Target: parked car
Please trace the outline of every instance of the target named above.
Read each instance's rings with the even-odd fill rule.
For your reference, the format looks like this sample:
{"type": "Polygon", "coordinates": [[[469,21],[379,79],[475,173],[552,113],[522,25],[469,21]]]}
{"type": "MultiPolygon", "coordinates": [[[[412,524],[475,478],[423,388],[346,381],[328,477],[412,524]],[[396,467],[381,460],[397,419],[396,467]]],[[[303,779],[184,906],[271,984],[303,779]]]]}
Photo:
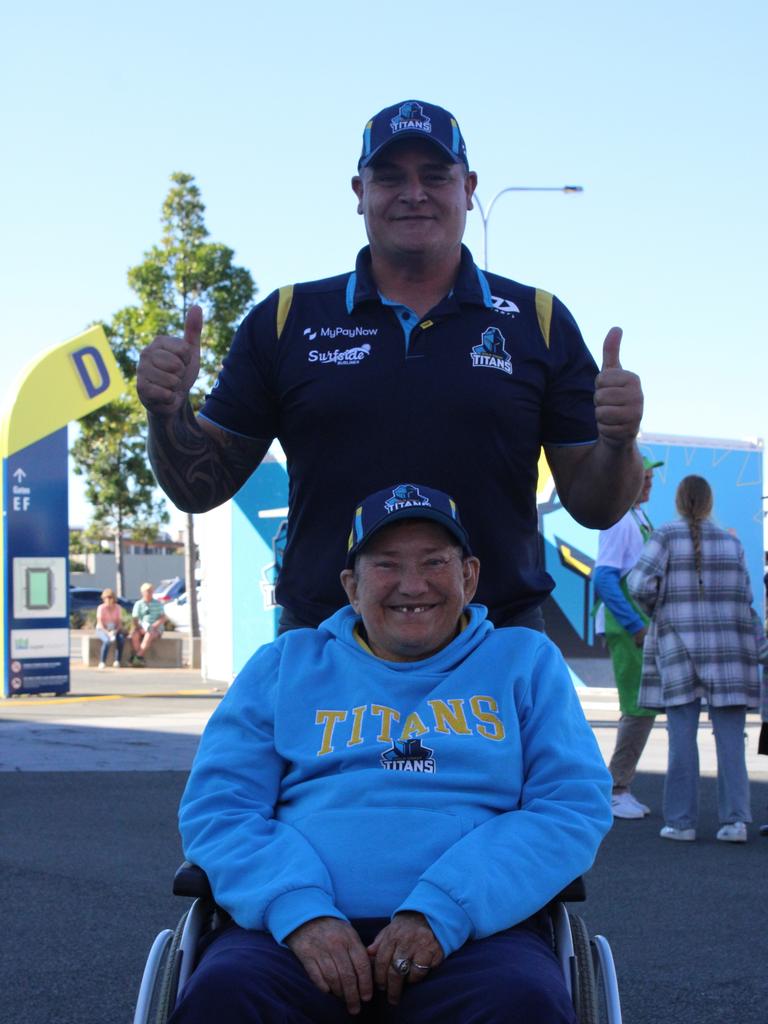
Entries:
{"type": "MultiPolygon", "coordinates": [[[[95,610],[103,601],[101,596],[103,588],[93,588],[70,586],[69,591],[69,612],[95,610]]],[[[119,596],[116,600],[120,607],[130,614],[135,602],[119,596]]]]}
{"type": "MultiPolygon", "coordinates": [[[[176,629],[181,632],[188,632],[190,624],[190,614],[188,598],[188,594],[184,592],[177,599],[167,602],[164,606],[164,613],[173,624],[176,629]]],[[[197,588],[198,614],[200,617],[201,605],[201,592],[199,584],[197,588]]]]}
{"type": "Polygon", "coordinates": [[[176,600],[180,595],[184,594],[186,589],[184,579],[178,576],[170,579],[162,580],[154,590],[154,597],[158,600],[164,603],[176,600]]]}

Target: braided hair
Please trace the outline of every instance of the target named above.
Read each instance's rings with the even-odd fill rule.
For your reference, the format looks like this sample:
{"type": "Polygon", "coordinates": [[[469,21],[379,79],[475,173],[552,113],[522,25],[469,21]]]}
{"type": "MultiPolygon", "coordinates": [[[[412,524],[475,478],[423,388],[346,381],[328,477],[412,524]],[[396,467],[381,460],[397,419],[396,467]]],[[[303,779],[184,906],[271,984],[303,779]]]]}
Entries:
{"type": "Polygon", "coordinates": [[[687,521],[693,544],[695,565],[699,586],[703,588],[702,569],[701,536],[701,522],[710,516],[713,506],[713,495],[709,483],[702,477],[695,475],[689,475],[682,480],[677,488],[675,500],[677,510],[681,517],[687,521]]]}

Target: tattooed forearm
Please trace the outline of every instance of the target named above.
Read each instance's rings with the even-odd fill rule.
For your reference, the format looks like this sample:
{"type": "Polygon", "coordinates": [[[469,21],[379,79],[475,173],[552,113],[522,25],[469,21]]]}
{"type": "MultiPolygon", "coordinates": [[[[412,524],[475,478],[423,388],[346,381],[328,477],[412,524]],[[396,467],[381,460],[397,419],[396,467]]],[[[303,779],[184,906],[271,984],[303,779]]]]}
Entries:
{"type": "Polygon", "coordinates": [[[221,504],[235,494],[262,460],[271,442],[243,438],[215,428],[215,436],[202,429],[188,402],[176,416],[165,418],[150,414],[148,449],[151,464],[161,488],[181,511],[193,513],[205,512],[221,504]]]}

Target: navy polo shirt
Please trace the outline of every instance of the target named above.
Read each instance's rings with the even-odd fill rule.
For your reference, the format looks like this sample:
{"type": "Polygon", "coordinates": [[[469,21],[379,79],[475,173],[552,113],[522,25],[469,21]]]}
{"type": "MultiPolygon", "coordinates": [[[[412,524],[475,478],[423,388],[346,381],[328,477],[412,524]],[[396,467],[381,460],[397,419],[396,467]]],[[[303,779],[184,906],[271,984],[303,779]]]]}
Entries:
{"type": "Polygon", "coordinates": [[[279,289],[252,310],[241,325],[201,414],[223,429],[252,438],[279,440],[287,456],[290,508],[286,548],[276,592],[278,602],[299,618],[317,624],[347,601],[337,577],[344,563],[351,516],[357,503],[368,494],[402,482],[423,483],[453,495],[481,565],[478,600],[488,605],[496,622],[539,604],[554,586],[542,565],[536,506],[537,466],[541,445],[591,444],[597,437],[593,401],[596,366],[569,311],[550,294],[478,269],[464,246],[454,290],[423,318],[380,295],[371,274],[369,249],[359,252],[354,273],[279,289]]]}

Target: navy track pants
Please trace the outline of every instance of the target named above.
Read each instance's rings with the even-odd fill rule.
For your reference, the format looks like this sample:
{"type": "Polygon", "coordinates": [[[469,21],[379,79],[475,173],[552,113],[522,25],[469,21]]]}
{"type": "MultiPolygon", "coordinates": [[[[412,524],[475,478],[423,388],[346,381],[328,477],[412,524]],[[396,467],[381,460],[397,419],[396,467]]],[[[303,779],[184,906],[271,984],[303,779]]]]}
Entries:
{"type": "MultiPolygon", "coordinates": [[[[314,1024],[433,1024],[576,1024],[576,1018],[558,962],[546,939],[534,928],[524,924],[489,937],[470,942],[450,956],[421,983],[405,987],[399,1007],[390,1007],[381,992],[355,1017],[348,1014],[342,1001],[317,989],[292,951],[278,944],[268,933],[249,931],[232,924],[214,938],[188,982],[168,1024],[314,1024]]],[[[372,931],[353,922],[366,944],[387,921],[382,919],[372,931]]]]}

